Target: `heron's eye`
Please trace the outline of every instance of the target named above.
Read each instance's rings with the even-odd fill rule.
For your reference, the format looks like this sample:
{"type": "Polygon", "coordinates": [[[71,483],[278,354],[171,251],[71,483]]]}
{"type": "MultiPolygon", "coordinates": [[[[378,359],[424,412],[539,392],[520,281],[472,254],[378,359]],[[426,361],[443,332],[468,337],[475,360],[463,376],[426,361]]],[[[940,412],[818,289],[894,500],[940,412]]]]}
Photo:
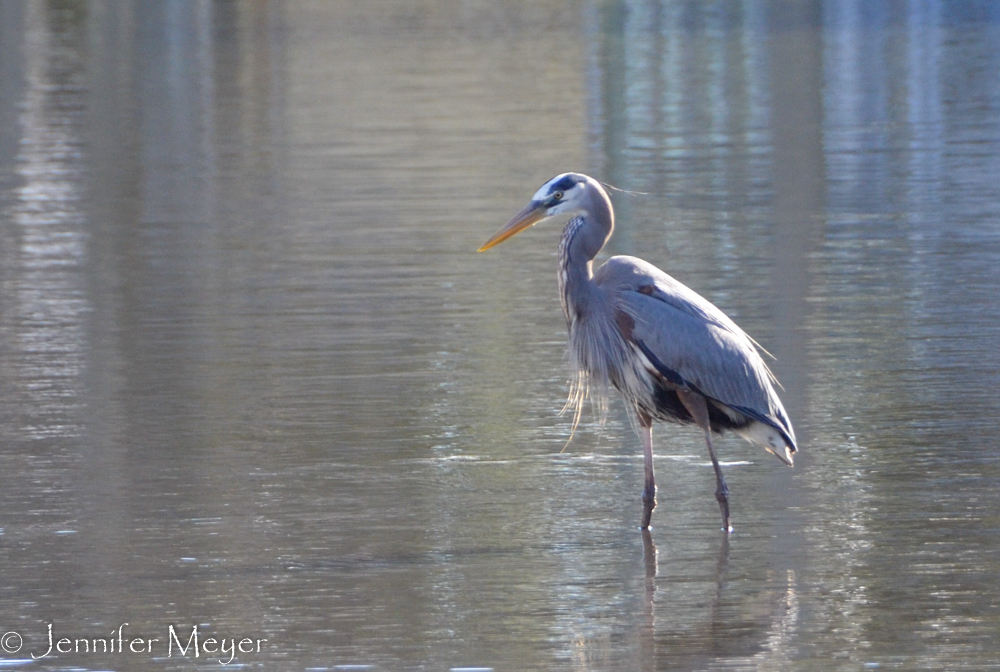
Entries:
{"type": "Polygon", "coordinates": [[[562,199],[564,195],[562,191],[558,191],[553,194],[554,201],[555,200],[562,200],[562,199]]]}

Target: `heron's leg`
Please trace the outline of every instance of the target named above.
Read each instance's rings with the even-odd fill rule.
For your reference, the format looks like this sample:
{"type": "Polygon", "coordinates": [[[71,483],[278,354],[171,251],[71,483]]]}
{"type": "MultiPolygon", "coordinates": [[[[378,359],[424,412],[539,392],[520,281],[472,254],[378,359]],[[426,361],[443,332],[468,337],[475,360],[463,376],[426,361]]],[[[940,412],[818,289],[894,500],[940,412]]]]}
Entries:
{"type": "Polygon", "coordinates": [[[641,529],[648,529],[652,512],[656,505],[656,490],[653,467],[652,436],[652,419],[640,413],[639,418],[643,442],[644,458],[645,484],[642,495],[643,507],[643,513],[641,529]]]}
{"type": "Polygon", "coordinates": [[[728,487],[724,479],[723,474],[712,444],[710,424],[706,399],[700,394],[679,389],[677,393],[681,401],[690,413],[698,426],[703,429],[707,446],[716,476],[717,486],[715,495],[720,507],[723,523],[723,531],[732,532],[732,528],[729,523],[728,487]]]}
{"type": "Polygon", "coordinates": [[[723,530],[727,532],[734,531],[729,522],[730,518],[728,499],[729,492],[728,487],[724,479],[721,468],[713,448],[710,429],[705,429],[705,439],[716,476],[717,486],[715,494],[717,500],[719,504],[723,523],[723,530]]]}

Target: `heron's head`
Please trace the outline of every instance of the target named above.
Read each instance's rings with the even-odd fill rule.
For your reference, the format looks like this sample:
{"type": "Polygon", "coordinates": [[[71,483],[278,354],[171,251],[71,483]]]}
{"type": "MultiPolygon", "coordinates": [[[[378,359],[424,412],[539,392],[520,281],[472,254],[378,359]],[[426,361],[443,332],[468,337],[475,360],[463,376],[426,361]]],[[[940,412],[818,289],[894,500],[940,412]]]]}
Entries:
{"type": "Polygon", "coordinates": [[[598,182],[585,175],[573,173],[566,173],[556,176],[547,182],[537,191],[528,205],[477,250],[484,251],[504,241],[530,226],[556,216],[568,214],[573,215],[584,213],[592,189],[602,190],[598,182]]]}

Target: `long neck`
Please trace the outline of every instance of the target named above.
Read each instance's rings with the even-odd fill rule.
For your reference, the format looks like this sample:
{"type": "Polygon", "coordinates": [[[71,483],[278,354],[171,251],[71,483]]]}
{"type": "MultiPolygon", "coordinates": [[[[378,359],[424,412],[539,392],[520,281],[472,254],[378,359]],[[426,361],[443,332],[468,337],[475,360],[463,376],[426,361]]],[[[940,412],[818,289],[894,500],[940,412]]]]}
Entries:
{"type": "Polygon", "coordinates": [[[560,293],[564,314],[571,330],[579,318],[586,314],[586,308],[594,299],[592,264],[594,259],[611,235],[614,227],[614,216],[610,201],[605,193],[599,187],[591,190],[590,202],[583,209],[586,214],[576,216],[567,223],[560,243],[558,260],[560,293]]]}

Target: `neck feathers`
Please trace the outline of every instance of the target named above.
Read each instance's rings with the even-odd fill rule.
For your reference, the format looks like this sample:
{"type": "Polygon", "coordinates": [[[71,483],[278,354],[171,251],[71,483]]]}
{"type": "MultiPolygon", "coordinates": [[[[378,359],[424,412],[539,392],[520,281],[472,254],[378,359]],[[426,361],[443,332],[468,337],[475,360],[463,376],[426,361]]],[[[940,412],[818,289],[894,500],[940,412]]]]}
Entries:
{"type": "Polygon", "coordinates": [[[560,294],[564,313],[571,329],[584,313],[593,290],[592,283],[592,262],[613,232],[614,217],[610,199],[598,183],[594,182],[588,190],[588,200],[581,209],[583,213],[571,219],[566,225],[560,243],[558,259],[560,294]]]}

